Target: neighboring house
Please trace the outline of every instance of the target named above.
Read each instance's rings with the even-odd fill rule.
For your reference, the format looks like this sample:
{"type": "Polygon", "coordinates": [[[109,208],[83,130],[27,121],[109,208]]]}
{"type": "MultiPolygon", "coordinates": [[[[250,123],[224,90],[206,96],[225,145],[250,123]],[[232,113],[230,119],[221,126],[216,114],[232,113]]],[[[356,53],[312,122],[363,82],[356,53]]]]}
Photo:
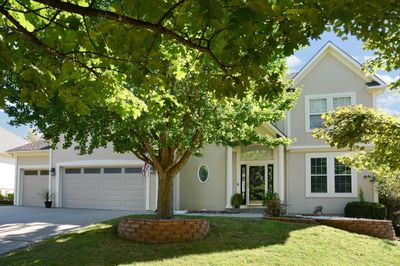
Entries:
{"type": "MultiPolygon", "coordinates": [[[[176,178],[174,186],[174,209],[199,210],[223,210],[231,207],[230,200],[233,193],[241,193],[243,197],[243,208],[257,207],[261,205],[262,195],[270,189],[278,193],[281,199],[287,203],[288,213],[312,213],[316,205],[323,205],[325,213],[343,214],[346,202],[357,200],[359,191],[363,190],[365,199],[369,201],[377,201],[377,193],[373,184],[360,173],[339,163],[334,157],[344,151],[331,148],[322,141],[313,138],[310,131],[322,125],[321,114],[343,105],[362,104],[369,107],[376,107],[377,96],[385,91],[386,84],[376,76],[366,76],[361,70],[360,64],[333,44],[329,42],[308,62],[300,72],[292,76],[293,86],[302,88],[302,93],[295,108],[288,113],[286,119],[278,123],[261,125],[257,130],[260,134],[269,134],[276,137],[291,137],[294,141],[289,147],[281,146],[271,149],[256,144],[245,147],[227,147],[208,145],[203,151],[203,158],[192,157],[176,178]]],[[[34,196],[42,188],[50,188],[55,194],[56,207],[146,210],[152,210],[156,208],[157,177],[153,173],[144,178],[141,173],[143,162],[137,159],[131,154],[114,154],[111,147],[96,150],[93,154],[81,156],[72,148],[64,150],[59,143],[57,150],[47,149],[45,146],[33,147],[28,151],[24,146],[11,151],[18,163],[16,205],[27,205],[42,206],[40,199],[34,196]]]]}
{"type": "Polygon", "coordinates": [[[15,182],[15,173],[16,163],[14,158],[9,154],[5,152],[8,150],[20,146],[27,143],[27,141],[19,137],[3,128],[0,127],[0,191],[2,194],[6,193],[10,193],[14,192],[15,182]]]}

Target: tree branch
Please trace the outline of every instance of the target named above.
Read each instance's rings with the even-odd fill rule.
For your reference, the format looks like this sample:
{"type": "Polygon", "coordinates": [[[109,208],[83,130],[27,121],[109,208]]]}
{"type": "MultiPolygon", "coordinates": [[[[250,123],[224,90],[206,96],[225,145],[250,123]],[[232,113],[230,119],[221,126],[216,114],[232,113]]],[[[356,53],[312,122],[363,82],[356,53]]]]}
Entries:
{"type": "MultiPolygon", "coordinates": [[[[185,38],[173,31],[157,23],[154,23],[132,18],[127,16],[109,11],[96,9],[91,7],[85,7],[67,2],[50,0],[32,0],[34,1],[60,10],[84,16],[95,17],[101,18],[136,27],[153,31],[163,35],[180,43],[188,47],[205,53],[210,55],[212,60],[226,73],[227,73],[226,67],[217,57],[210,48],[210,45],[206,46],[206,47],[191,41],[190,39],[185,38]]],[[[169,9],[172,11],[168,10],[159,21],[165,19],[164,15],[173,11],[177,7],[185,1],[180,1],[169,9]]]]}
{"type": "Polygon", "coordinates": [[[86,69],[98,78],[100,77],[98,73],[96,71],[85,64],[74,58],[67,56],[64,54],[48,46],[44,43],[39,40],[34,34],[33,32],[30,32],[17,21],[5,8],[1,6],[0,9],[0,13],[4,15],[15,27],[16,30],[21,33],[25,36],[33,43],[37,46],[48,55],[66,59],[75,63],[86,69]]]}

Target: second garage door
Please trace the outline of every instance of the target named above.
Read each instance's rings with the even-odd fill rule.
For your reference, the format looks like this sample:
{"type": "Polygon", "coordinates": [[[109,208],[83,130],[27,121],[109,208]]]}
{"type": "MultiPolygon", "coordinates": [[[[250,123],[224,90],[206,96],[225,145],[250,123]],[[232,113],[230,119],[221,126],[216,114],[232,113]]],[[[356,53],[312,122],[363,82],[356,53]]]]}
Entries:
{"type": "Polygon", "coordinates": [[[65,168],[63,172],[62,185],[62,191],[63,207],[70,208],[114,209],[117,210],[145,210],[145,179],[141,172],[142,168],[126,167],[102,167],[82,168],[77,167],[73,168],[65,168]]]}

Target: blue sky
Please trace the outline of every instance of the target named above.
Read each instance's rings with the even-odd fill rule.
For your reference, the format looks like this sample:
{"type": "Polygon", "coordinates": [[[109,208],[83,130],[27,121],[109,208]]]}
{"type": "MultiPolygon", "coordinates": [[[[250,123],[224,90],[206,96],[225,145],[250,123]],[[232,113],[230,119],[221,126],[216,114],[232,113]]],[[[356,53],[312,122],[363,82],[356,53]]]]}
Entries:
{"type": "MultiPolygon", "coordinates": [[[[343,41],[337,37],[334,33],[327,32],[322,35],[320,39],[315,41],[311,41],[311,45],[295,53],[293,56],[289,57],[287,61],[290,72],[296,72],[309,61],[316,52],[329,41],[331,41],[361,63],[373,55],[373,51],[365,51],[361,49],[362,42],[358,41],[355,37],[349,36],[347,41],[343,41]]],[[[378,98],[378,107],[392,114],[400,114],[400,95],[393,92],[386,92],[378,98]]],[[[22,137],[25,136],[28,126],[16,127],[11,127],[8,123],[11,119],[0,109],[0,126],[9,130],[22,137]]],[[[377,75],[388,83],[393,80],[400,77],[400,71],[394,71],[389,73],[378,70],[377,75]]]]}

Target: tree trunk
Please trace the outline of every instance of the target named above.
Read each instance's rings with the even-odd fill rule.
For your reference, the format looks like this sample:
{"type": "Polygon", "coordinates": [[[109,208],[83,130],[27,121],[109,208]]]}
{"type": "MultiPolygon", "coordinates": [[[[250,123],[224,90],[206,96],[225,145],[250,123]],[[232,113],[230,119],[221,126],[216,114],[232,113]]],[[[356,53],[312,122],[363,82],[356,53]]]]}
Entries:
{"type": "Polygon", "coordinates": [[[158,218],[167,219],[169,219],[173,217],[173,177],[166,176],[168,175],[163,176],[159,174],[158,200],[157,213],[158,218]]]}

